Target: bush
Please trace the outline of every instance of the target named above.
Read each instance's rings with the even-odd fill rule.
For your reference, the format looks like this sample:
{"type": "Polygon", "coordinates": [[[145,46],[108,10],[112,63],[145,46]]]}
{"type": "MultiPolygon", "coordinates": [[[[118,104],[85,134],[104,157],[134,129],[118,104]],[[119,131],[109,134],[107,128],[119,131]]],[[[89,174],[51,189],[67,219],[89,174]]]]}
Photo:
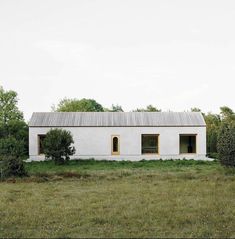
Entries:
{"type": "Polygon", "coordinates": [[[21,142],[22,148],[22,150],[24,154],[24,156],[28,156],[28,125],[23,121],[9,121],[7,126],[8,136],[12,136],[13,137],[17,140],[21,142]]]}
{"type": "Polygon", "coordinates": [[[23,140],[18,140],[15,138],[11,136],[8,137],[0,139],[0,155],[3,156],[7,155],[7,156],[11,155],[13,156],[20,157],[24,155],[25,155],[25,149],[24,144],[25,144],[23,140]]]}
{"type": "Polygon", "coordinates": [[[63,164],[67,162],[70,158],[69,156],[73,155],[75,152],[75,148],[70,145],[74,143],[71,133],[68,131],[60,129],[54,129],[52,130],[51,130],[47,133],[43,143],[44,152],[47,159],[52,159],[55,163],[56,164],[63,164]]]}
{"type": "Polygon", "coordinates": [[[8,155],[10,156],[1,156],[0,160],[1,178],[5,178],[15,176],[21,177],[23,176],[27,176],[27,173],[24,166],[24,162],[23,162],[22,158],[12,155],[8,155]]]}
{"type": "Polygon", "coordinates": [[[221,127],[219,132],[218,141],[218,146],[217,144],[219,159],[221,164],[226,166],[235,167],[235,127],[230,124],[224,123],[221,127]]]}

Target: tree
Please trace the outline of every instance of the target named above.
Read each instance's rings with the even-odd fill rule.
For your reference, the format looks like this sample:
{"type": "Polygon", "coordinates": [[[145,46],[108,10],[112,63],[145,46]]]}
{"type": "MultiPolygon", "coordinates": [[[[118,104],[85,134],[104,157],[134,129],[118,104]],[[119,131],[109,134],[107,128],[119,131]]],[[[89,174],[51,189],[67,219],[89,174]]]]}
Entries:
{"type": "MultiPolygon", "coordinates": [[[[221,124],[225,123],[232,124],[235,126],[235,116],[233,110],[226,106],[224,106],[219,109],[221,110],[220,114],[216,114],[208,113],[206,114],[202,112],[202,114],[206,122],[207,128],[207,152],[208,156],[214,158],[218,158],[218,148],[217,150],[218,142],[218,137],[221,125],[221,124]]],[[[202,111],[198,108],[195,107],[190,109],[193,112],[200,112],[202,111]]]]}
{"type": "Polygon", "coordinates": [[[226,123],[231,123],[235,125],[235,112],[234,114],[233,110],[226,106],[222,106],[224,107],[220,107],[220,111],[221,111],[220,113],[222,120],[228,122],[226,123]]]}
{"type": "Polygon", "coordinates": [[[23,118],[23,113],[19,110],[17,105],[18,101],[16,92],[11,90],[6,92],[1,86],[0,89],[0,155],[9,155],[14,153],[16,157],[21,157],[23,152],[24,152],[25,157],[28,153],[28,127],[23,118]]]}
{"type": "Polygon", "coordinates": [[[7,155],[11,154],[11,156],[14,151],[15,155],[16,156],[21,156],[25,157],[28,156],[28,125],[23,121],[16,120],[12,120],[7,122],[7,124],[1,124],[0,127],[0,155],[7,154],[7,155]],[[11,151],[11,147],[12,148],[18,149],[16,150],[11,151]],[[8,148],[9,150],[6,149],[8,148]]]}
{"type": "Polygon", "coordinates": [[[64,98],[66,99],[61,100],[56,108],[54,105],[52,108],[53,111],[62,112],[103,112],[104,110],[102,105],[97,102],[93,99],[86,99],[84,98],[80,100],[78,99],[70,99],[64,98]]]}
{"type": "Polygon", "coordinates": [[[47,159],[52,159],[55,163],[56,164],[63,164],[67,162],[70,158],[69,156],[73,155],[75,152],[75,147],[70,145],[74,143],[71,133],[68,131],[60,129],[52,129],[47,133],[43,143],[44,152],[47,159]]]}
{"type": "Polygon", "coordinates": [[[1,166],[3,173],[5,177],[12,176],[22,176],[26,175],[26,171],[24,167],[23,159],[28,153],[28,128],[27,124],[23,121],[23,113],[18,109],[17,104],[18,103],[17,94],[15,91],[6,91],[0,86],[0,156],[1,166]]]}
{"type": "Polygon", "coordinates": [[[111,109],[104,109],[104,111],[113,112],[124,112],[122,108],[123,107],[117,104],[117,105],[112,104],[112,105],[111,109]]]}
{"type": "Polygon", "coordinates": [[[9,136],[9,137],[0,138],[0,156],[8,156],[23,157],[25,155],[25,151],[24,142],[23,140],[18,140],[14,137],[13,136],[9,136]]]}
{"type": "Polygon", "coordinates": [[[207,155],[210,157],[214,158],[218,158],[217,145],[218,132],[220,127],[221,121],[220,115],[210,113],[206,114],[202,112],[200,108],[194,107],[192,109],[191,107],[191,112],[201,112],[205,120],[207,128],[207,155]]]}
{"type": "Polygon", "coordinates": [[[206,122],[207,128],[207,152],[208,156],[214,158],[218,158],[217,144],[219,129],[220,129],[221,121],[220,115],[216,114],[208,113],[209,114],[204,114],[204,118],[206,122]]]}
{"type": "Polygon", "coordinates": [[[220,129],[218,137],[218,150],[219,158],[220,162],[222,165],[235,167],[235,127],[231,124],[226,123],[228,122],[223,122],[220,129]]]}
{"type": "Polygon", "coordinates": [[[148,105],[145,110],[145,108],[138,108],[132,112],[161,112],[161,109],[157,109],[157,108],[151,105],[148,105]]]}
{"type": "Polygon", "coordinates": [[[226,118],[231,116],[235,114],[234,113],[233,110],[226,106],[222,106],[224,107],[220,107],[220,111],[221,111],[222,118],[226,118]]]}
{"type": "MultiPolygon", "coordinates": [[[[8,121],[8,123],[4,125],[0,125],[0,141],[3,140],[11,138],[14,138],[22,148],[21,149],[20,151],[25,153],[22,154],[25,156],[29,155],[28,154],[28,126],[24,121],[16,120],[10,120],[12,121],[8,121]]],[[[0,153],[1,155],[1,150],[0,153]]]]}
{"type": "Polygon", "coordinates": [[[18,109],[17,104],[18,103],[17,94],[15,91],[4,91],[4,90],[1,86],[0,89],[0,124],[5,124],[9,121],[14,120],[23,120],[23,113],[18,109]]]}

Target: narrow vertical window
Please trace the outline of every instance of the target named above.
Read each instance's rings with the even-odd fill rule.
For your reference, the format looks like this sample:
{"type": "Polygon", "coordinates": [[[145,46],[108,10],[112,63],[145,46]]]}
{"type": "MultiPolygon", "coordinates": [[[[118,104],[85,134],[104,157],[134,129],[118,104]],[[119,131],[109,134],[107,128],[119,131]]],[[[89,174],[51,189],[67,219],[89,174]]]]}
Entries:
{"type": "Polygon", "coordinates": [[[115,136],[117,135],[113,136],[112,137],[112,155],[119,155],[120,153],[120,147],[119,136],[115,136]]]}
{"type": "Polygon", "coordinates": [[[43,144],[44,138],[45,140],[46,135],[38,135],[38,154],[41,155],[39,154],[44,154],[43,144]]]}

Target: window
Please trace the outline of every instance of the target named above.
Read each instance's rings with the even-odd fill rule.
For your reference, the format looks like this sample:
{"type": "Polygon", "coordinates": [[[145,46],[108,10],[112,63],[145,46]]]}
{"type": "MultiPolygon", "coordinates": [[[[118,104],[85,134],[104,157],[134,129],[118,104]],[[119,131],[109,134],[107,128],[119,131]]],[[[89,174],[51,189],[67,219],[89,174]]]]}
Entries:
{"type": "Polygon", "coordinates": [[[196,135],[180,135],[180,154],[196,153],[196,135]]]}
{"type": "Polygon", "coordinates": [[[112,136],[112,155],[119,155],[120,153],[120,147],[119,140],[119,136],[115,135],[116,136],[112,136]]]}
{"type": "Polygon", "coordinates": [[[38,154],[41,155],[39,154],[44,154],[43,144],[44,138],[45,140],[46,135],[38,135],[38,154]]]}
{"type": "Polygon", "coordinates": [[[142,137],[142,154],[157,154],[159,153],[158,146],[159,142],[158,141],[159,135],[155,134],[143,134],[142,137]]]}

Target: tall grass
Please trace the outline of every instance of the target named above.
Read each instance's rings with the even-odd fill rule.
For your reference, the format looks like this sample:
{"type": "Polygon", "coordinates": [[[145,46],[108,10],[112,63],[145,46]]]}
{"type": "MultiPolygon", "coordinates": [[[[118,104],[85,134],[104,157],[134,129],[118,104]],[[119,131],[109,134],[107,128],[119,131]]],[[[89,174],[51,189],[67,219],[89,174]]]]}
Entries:
{"type": "Polygon", "coordinates": [[[0,237],[124,237],[235,237],[235,176],[232,171],[225,170],[216,162],[180,161],[151,161],[135,162],[73,161],[65,166],[54,166],[51,162],[33,163],[27,164],[31,177],[14,181],[0,183],[0,214],[1,218],[0,225],[0,237]]]}

